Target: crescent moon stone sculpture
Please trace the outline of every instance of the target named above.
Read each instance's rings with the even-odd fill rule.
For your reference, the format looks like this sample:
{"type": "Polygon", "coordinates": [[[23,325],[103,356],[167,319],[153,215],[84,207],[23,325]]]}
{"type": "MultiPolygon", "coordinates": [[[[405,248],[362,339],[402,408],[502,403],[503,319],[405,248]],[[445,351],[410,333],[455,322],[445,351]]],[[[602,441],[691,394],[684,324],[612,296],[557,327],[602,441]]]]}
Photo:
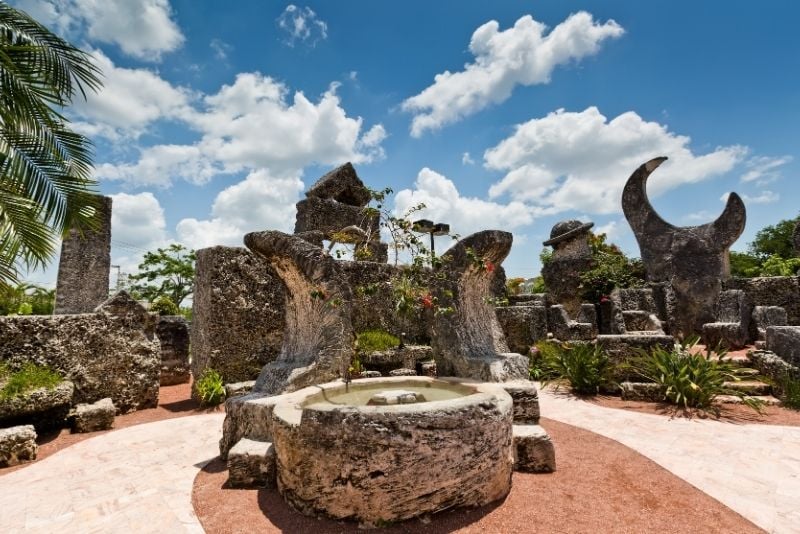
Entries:
{"type": "Polygon", "coordinates": [[[729,249],[743,232],[746,220],[746,212],[743,200],[735,193],[730,193],[724,211],[715,221],[701,226],[677,227],[670,224],[660,217],[649,201],[646,192],[646,182],[651,173],[665,161],[667,157],[659,157],[646,162],[633,172],[623,189],[622,202],[623,211],[637,239],[649,281],[666,284],[668,317],[673,335],[684,337],[702,332],[702,325],[715,320],[714,307],[722,286],[722,281],[730,276],[729,249]]]}

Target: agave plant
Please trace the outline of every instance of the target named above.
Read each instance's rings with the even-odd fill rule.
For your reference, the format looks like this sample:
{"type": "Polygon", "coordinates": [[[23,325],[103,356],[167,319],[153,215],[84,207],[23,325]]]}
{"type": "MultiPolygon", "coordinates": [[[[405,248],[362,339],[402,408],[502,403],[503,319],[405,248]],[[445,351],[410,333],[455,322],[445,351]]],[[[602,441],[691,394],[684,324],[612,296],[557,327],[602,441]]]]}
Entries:
{"type": "Polygon", "coordinates": [[[569,382],[571,390],[580,395],[596,395],[601,387],[611,383],[613,366],[606,353],[598,345],[589,343],[561,344],[550,342],[543,342],[536,345],[541,359],[538,373],[545,384],[555,379],[564,379],[569,382]]]}

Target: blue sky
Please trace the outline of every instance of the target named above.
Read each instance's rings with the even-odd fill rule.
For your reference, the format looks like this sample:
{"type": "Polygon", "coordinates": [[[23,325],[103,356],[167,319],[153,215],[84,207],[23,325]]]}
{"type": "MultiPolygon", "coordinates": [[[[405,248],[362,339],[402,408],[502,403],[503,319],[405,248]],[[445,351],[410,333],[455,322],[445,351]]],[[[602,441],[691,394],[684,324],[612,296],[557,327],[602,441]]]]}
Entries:
{"type": "MultiPolygon", "coordinates": [[[[69,110],[75,126],[95,141],[97,172],[103,194],[114,195],[112,262],[130,272],[144,251],[176,240],[197,248],[215,244],[240,245],[243,232],[264,229],[293,230],[294,204],[314,181],[333,166],[351,160],[368,186],[394,188],[396,211],[425,201],[429,218],[447,223],[462,236],[488,227],[513,231],[516,242],[505,265],[510,276],[533,276],[539,272],[538,256],[554,222],[570,218],[590,220],[633,256],[640,252],[620,209],[619,195],[627,177],[642,162],[664,154],[671,159],[650,178],[650,197],[661,214],[675,225],[703,224],[719,215],[727,191],[742,194],[748,209],[747,229],[734,248],[743,250],[759,228],[798,214],[798,120],[800,116],[800,34],[794,28],[800,9],[795,2],[598,1],[390,2],[363,1],[287,3],[255,1],[220,3],[194,0],[22,0],[11,2],[93,54],[106,75],[105,90],[69,110]]],[[[55,269],[33,276],[52,283],[55,269]]]]}

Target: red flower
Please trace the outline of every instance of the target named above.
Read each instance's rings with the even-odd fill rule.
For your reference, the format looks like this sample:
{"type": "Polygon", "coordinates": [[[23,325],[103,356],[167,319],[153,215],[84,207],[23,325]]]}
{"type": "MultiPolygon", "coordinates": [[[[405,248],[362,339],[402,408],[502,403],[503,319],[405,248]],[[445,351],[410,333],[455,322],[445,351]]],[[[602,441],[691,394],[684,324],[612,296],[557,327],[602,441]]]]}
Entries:
{"type": "Polygon", "coordinates": [[[484,266],[485,270],[491,273],[492,272],[495,270],[495,266],[492,262],[488,261],[487,260],[484,264],[484,266]]]}
{"type": "Polygon", "coordinates": [[[607,296],[603,295],[600,299],[600,303],[604,303],[609,301],[610,300],[607,296]]]}
{"type": "Polygon", "coordinates": [[[429,294],[428,294],[421,298],[421,302],[422,306],[429,309],[433,308],[433,297],[429,294]]]}

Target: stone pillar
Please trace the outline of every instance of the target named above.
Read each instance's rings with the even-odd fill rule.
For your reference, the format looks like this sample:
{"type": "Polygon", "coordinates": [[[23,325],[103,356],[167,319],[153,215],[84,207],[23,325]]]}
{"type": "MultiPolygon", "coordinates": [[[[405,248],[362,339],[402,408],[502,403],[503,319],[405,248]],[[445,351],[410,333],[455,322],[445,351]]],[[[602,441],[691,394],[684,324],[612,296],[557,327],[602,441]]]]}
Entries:
{"type": "Polygon", "coordinates": [[[110,264],[112,199],[108,197],[100,197],[98,204],[98,218],[100,226],[96,231],[86,231],[82,237],[77,230],[70,230],[68,236],[63,239],[59,265],[54,314],[67,314],[90,313],[99,305],[108,299],[110,264]]]}

